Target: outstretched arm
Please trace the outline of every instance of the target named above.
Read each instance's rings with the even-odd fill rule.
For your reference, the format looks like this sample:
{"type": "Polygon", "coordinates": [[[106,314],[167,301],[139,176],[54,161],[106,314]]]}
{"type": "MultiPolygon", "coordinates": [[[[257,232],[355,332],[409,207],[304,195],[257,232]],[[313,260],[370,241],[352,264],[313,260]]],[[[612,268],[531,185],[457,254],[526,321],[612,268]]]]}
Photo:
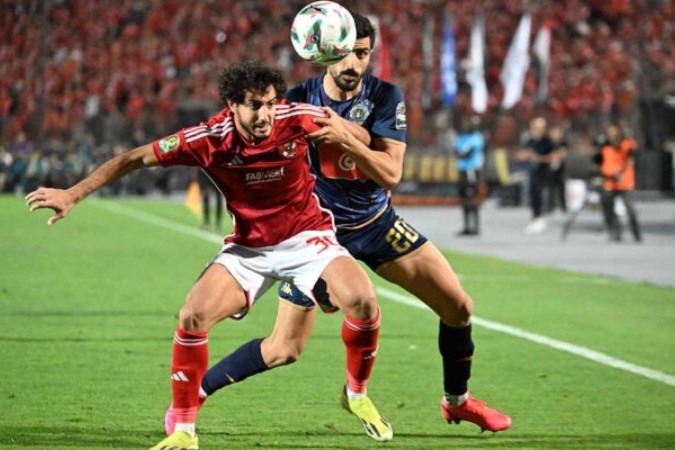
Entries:
{"type": "Polygon", "coordinates": [[[153,151],[151,144],[147,144],[116,156],[102,164],[83,180],[68,189],[53,189],[41,187],[25,196],[31,212],[40,209],[51,209],[55,212],[48,221],[48,225],[52,225],[59,220],[65,217],[74,206],[90,194],[106,184],[113,182],[140,168],[158,165],[159,163],[153,151]]]}

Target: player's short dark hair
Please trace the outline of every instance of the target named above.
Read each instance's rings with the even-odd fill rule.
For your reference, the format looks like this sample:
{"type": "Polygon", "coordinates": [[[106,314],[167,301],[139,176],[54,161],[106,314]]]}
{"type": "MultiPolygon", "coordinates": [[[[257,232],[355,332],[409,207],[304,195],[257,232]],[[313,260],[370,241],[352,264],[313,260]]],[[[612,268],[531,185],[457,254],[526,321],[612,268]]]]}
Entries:
{"type": "Polygon", "coordinates": [[[356,39],[362,39],[368,37],[370,37],[371,50],[374,47],[376,35],[375,30],[370,20],[364,16],[360,14],[350,11],[353,18],[355,22],[356,28],[356,39]]]}
{"type": "Polygon", "coordinates": [[[274,87],[278,99],[282,99],[285,95],[287,86],[281,71],[271,67],[260,61],[254,61],[248,60],[225,67],[222,71],[218,81],[221,100],[225,103],[229,101],[236,103],[243,103],[247,91],[255,93],[264,93],[270,85],[274,87]]]}

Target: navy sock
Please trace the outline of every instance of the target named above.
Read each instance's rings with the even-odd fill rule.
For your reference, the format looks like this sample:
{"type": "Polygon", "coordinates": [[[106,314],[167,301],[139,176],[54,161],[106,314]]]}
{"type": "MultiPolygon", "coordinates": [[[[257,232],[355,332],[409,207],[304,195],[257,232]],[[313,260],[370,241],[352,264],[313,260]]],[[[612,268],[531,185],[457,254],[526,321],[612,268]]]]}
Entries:
{"type": "Polygon", "coordinates": [[[446,394],[453,395],[461,395],[467,392],[468,388],[468,382],[471,372],[471,366],[474,349],[474,345],[471,336],[471,325],[461,328],[457,328],[449,327],[440,321],[439,336],[439,349],[442,356],[443,366],[443,374],[444,390],[446,394]]]}
{"type": "Polygon", "coordinates": [[[218,390],[235,382],[242,381],[251,376],[269,370],[264,362],[261,351],[261,344],[264,339],[255,339],[243,345],[209,369],[203,378],[201,386],[208,396],[218,390]]]}

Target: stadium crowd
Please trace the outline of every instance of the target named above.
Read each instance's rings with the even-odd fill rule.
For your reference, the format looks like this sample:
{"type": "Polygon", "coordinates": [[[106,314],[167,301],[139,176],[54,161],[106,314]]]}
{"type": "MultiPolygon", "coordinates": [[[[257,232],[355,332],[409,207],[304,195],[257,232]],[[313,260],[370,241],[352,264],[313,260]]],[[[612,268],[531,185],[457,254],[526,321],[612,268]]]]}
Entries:
{"type": "MultiPolygon", "coordinates": [[[[230,0],[206,1],[191,0],[47,1],[9,0],[0,6],[0,184],[5,191],[29,189],[35,183],[58,183],[78,177],[114,153],[168,133],[183,125],[181,107],[211,112],[217,109],[216,72],[224,65],[247,57],[270,61],[282,68],[291,86],[321,69],[298,60],[291,47],[288,30],[296,11],[308,1],[252,0],[246,2],[230,0]]],[[[412,148],[436,146],[436,137],[453,126],[440,109],[440,71],[432,73],[431,108],[423,108],[425,93],[423,41],[425,21],[434,21],[433,67],[439,67],[439,48],[444,12],[453,14],[460,73],[468,53],[469,33],[478,8],[483,8],[486,22],[486,73],[490,105],[484,121],[492,131],[490,138],[500,145],[517,145],[517,137],[530,118],[539,114],[555,122],[564,122],[583,139],[595,133],[609,120],[632,120],[637,94],[644,85],[666,91],[675,91],[675,3],[667,0],[581,0],[524,2],[520,0],[448,1],[405,1],[352,0],[340,2],[361,13],[377,16],[384,30],[393,81],[404,89],[408,109],[409,137],[412,148]],[[544,104],[536,103],[537,72],[529,69],[522,101],[508,114],[499,109],[502,92],[499,75],[511,38],[526,5],[533,14],[532,39],[544,21],[551,25],[552,40],[548,96],[544,104]]],[[[459,115],[470,114],[470,93],[462,84],[454,111],[459,115]]],[[[162,181],[167,190],[175,183],[171,179],[162,181]]]]}

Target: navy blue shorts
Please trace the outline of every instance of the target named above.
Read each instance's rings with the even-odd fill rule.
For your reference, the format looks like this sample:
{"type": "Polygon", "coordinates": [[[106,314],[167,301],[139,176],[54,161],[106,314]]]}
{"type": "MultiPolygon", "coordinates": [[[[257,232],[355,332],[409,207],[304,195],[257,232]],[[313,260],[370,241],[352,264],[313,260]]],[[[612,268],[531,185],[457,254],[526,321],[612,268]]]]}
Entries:
{"type": "MultiPolygon", "coordinates": [[[[414,251],[429,240],[397,215],[393,208],[388,207],[386,211],[373,222],[362,228],[352,230],[338,229],[337,234],[338,242],[347,249],[353,257],[363,262],[374,271],[385,263],[395,260],[414,251]]],[[[310,307],[314,305],[313,301],[301,293],[291,282],[285,281],[280,284],[278,289],[279,297],[303,307],[310,307]]],[[[316,295],[319,304],[324,311],[331,312],[335,310],[326,295],[316,295]]]]}

